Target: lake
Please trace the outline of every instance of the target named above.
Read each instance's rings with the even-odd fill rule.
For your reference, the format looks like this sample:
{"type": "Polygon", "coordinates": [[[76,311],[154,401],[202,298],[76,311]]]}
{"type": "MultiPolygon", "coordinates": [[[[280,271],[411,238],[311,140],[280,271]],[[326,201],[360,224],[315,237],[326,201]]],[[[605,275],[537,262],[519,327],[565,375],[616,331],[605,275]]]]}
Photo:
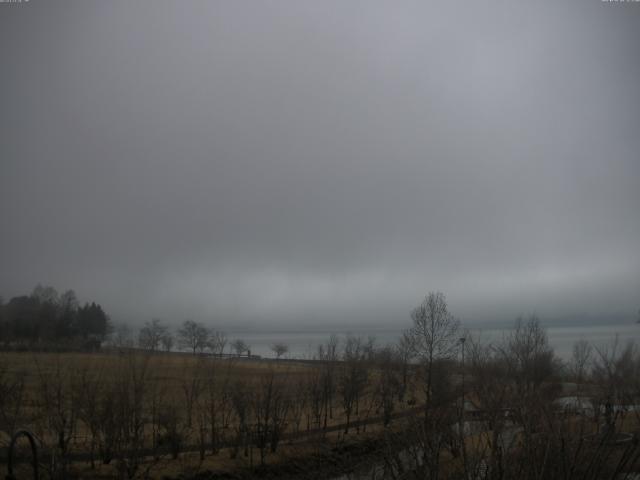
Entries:
{"type": "MultiPolygon", "coordinates": [[[[300,331],[268,332],[227,331],[227,335],[230,341],[241,338],[251,347],[251,353],[265,357],[274,357],[270,346],[277,342],[282,342],[288,345],[289,351],[286,357],[309,359],[316,353],[319,345],[326,343],[332,333],[339,335],[342,339],[349,333],[366,338],[370,336],[375,337],[377,346],[396,343],[401,334],[402,329],[371,329],[355,328],[350,331],[304,332],[300,331]]],[[[632,339],[640,344],[640,325],[627,323],[612,325],[562,326],[546,328],[550,343],[560,358],[566,359],[570,358],[574,341],[585,339],[597,347],[601,347],[612,344],[617,335],[621,345],[632,339]]],[[[499,328],[469,328],[468,331],[475,337],[479,336],[484,341],[498,342],[510,330],[499,328]]]]}

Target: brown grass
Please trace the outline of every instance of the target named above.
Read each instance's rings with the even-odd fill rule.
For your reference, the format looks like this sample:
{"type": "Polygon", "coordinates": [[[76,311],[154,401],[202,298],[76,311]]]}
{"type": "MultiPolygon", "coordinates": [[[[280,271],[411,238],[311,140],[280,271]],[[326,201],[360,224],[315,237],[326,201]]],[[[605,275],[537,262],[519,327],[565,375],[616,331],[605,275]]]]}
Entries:
{"type": "MultiPolygon", "coordinates": [[[[216,382],[242,383],[247,386],[249,392],[272,372],[279,381],[284,382],[286,395],[293,395],[313,372],[318,368],[318,363],[225,358],[169,353],[150,354],[141,352],[77,353],[53,353],[11,352],[0,354],[0,365],[7,377],[22,378],[25,386],[22,414],[25,420],[18,426],[34,431],[47,447],[47,450],[55,449],[56,439],[49,431],[41,413],[42,405],[41,390],[43,381],[62,382],[67,392],[72,391],[74,382],[86,374],[98,375],[103,383],[115,382],[135,368],[146,366],[148,373],[146,380],[162,391],[163,399],[180,411],[184,401],[184,388],[190,381],[206,372],[216,371],[216,382]]],[[[200,461],[197,453],[183,453],[178,460],[171,460],[166,455],[154,460],[146,459],[153,464],[153,472],[162,472],[157,477],[201,470],[228,471],[239,471],[259,464],[259,454],[255,446],[252,452],[253,458],[244,456],[242,451],[232,460],[229,450],[223,450],[213,457],[208,453],[204,461],[200,461]]],[[[338,431],[321,436],[316,436],[283,442],[276,453],[269,455],[269,464],[280,463],[306,456],[316,451],[320,442],[341,442],[346,437],[338,431]]],[[[98,461],[96,470],[89,470],[88,461],[75,462],[74,468],[93,478],[112,478],[115,474],[115,464],[103,466],[98,461]]],[[[79,421],[70,450],[77,453],[86,452],[89,430],[79,421]]],[[[339,398],[334,398],[333,418],[328,421],[328,427],[342,424],[345,420],[339,398]]],[[[300,428],[303,432],[307,426],[307,417],[311,415],[309,408],[303,413],[300,428]]],[[[186,441],[188,448],[197,444],[196,433],[192,431],[186,441]]],[[[372,425],[367,427],[368,434],[376,434],[381,430],[381,426],[372,425]]],[[[348,438],[356,439],[361,430],[354,428],[348,438]]],[[[362,401],[371,403],[371,391],[362,401]]],[[[367,412],[369,416],[377,416],[371,407],[367,412]]],[[[231,437],[233,428],[233,422],[228,432],[231,437]]],[[[352,415],[352,421],[357,420],[358,416],[352,415]]],[[[408,407],[399,405],[397,410],[408,407]]],[[[1,441],[8,442],[6,435],[1,441]]]]}

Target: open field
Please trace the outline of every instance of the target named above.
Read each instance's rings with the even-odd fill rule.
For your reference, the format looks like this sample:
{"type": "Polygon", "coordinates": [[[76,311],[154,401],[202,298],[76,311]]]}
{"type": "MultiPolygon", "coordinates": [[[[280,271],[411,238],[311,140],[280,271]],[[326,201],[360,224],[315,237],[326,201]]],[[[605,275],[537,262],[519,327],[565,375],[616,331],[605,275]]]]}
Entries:
{"type": "Polygon", "coordinates": [[[2,444],[9,444],[7,433],[24,427],[35,434],[45,455],[56,459],[57,464],[42,467],[63,470],[66,475],[87,470],[96,475],[129,477],[163,475],[202,468],[229,471],[276,462],[313,451],[318,440],[340,442],[346,437],[379,431],[382,424],[415,410],[405,400],[393,399],[393,412],[386,406],[389,414],[382,416],[383,401],[376,389],[383,376],[375,365],[358,365],[358,390],[345,397],[348,386],[343,383],[349,367],[345,362],[304,362],[239,359],[183,354],[153,354],[137,351],[122,353],[5,353],[0,356],[3,395],[0,404],[3,425],[2,444]]]}

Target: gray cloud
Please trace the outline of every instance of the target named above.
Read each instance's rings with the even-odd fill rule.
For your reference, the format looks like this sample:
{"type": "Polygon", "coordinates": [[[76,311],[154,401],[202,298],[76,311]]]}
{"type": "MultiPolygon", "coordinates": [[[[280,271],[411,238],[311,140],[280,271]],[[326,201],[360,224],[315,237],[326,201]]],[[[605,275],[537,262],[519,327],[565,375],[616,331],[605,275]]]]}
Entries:
{"type": "Polygon", "coordinates": [[[408,321],[408,312],[428,290],[445,290],[454,313],[466,320],[504,318],[534,310],[549,317],[585,312],[636,311],[640,292],[639,137],[640,112],[639,9],[633,4],[573,1],[513,2],[208,2],[40,1],[0,5],[0,92],[0,214],[4,225],[0,239],[0,291],[6,297],[29,290],[37,281],[76,289],[80,297],[99,300],[116,319],[183,318],[188,316],[224,323],[376,324],[408,321]]]}

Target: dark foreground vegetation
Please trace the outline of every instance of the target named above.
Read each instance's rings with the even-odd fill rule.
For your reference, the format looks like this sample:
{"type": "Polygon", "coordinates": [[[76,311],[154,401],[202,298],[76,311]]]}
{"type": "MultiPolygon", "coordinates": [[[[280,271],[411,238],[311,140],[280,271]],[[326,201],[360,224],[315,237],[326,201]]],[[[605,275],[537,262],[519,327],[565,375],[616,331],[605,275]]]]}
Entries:
{"type": "MultiPolygon", "coordinates": [[[[570,362],[557,359],[537,318],[519,319],[500,343],[488,344],[465,334],[449,312],[443,294],[431,293],[412,313],[412,323],[396,345],[379,346],[370,338],[332,336],[318,348],[314,360],[303,362],[253,359],[239,356],[246,346],[239,343],[236,356],[223,357],[225,337],[194,322],[185,322],[176,337],[186,353],[173,353],[162,346],[162,324],[151,322],[143,327],[137,339],[147,349],[119,348],[105,336],[101,353],[5,352],[0,358],[0,439],[5,446],[20,428],[32,431],[37,440],[42,478],[355,478],[426,479],[631,479],[640,469],[637,431],[640,426],[640,353],[635,345],[615,343],[606,347],[577,342],[570,362]]],[[[85,338],[79,318],[81,307],[75,307],[73,338],[85,338]]],[[[19,468],[26,479],[29,454],[21,441],[19,468]]],[[[30,302],[12,299],[3,309],[6,315],[8,306],[30,302]]]]}

